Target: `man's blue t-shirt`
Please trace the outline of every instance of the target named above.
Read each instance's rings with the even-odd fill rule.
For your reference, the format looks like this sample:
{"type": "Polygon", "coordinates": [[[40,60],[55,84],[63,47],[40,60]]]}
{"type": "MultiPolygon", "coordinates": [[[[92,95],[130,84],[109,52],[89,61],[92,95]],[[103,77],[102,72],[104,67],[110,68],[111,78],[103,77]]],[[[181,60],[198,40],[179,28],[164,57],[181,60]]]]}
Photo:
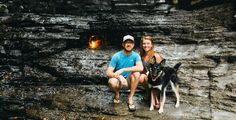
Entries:
{"type": "MultiPolygon", "coordinates": [[[[141,58],[138,53],[137,53],[133,51],[132,52],[131,54],[127,56],[125,55],[124,55],[123,51],[120,51],[116,53],[112,56],[109,66],[109,67],[113,67],[114,68],[114,72],[115,72],[123,68],[125,68],[132,67],[136,65],[136,63],[141,61],[141,58]]],[[[125,72],[121,73],[122,76],[126,78],[129,76],[131,72],[125,72]]]]}

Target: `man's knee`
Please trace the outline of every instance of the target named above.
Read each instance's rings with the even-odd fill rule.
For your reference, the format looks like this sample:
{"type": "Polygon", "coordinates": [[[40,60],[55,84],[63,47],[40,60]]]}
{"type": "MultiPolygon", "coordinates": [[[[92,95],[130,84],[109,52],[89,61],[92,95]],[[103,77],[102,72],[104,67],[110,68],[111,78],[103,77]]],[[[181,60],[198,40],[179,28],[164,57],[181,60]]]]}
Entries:
{"type": "Polygon", "coordinates": [[[113,88],[117,87],[118,81],[118,79],[114,78],[110,78],[108,82],[109,86],[113,88]]]}
{"type": "Polygon", "coordinates": [[[140,77],[139,79],[140,75],[140,73],[138,72],[133,72],[131,75],[131,83],[132,83],[136,82],[134,83],[139,82],[140,77]]]}

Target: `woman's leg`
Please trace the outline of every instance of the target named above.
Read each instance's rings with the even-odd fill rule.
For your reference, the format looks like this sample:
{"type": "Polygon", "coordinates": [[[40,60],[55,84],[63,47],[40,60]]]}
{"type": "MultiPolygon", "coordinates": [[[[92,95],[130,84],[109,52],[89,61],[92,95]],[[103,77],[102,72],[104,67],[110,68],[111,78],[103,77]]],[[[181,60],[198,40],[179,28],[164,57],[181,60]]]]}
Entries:
{"type": "Polygon", "coordinates": [[[140,81],[141,85],[145,88],[145,94],[143,98],[143,100],[147,101],[148,100],[149,100],[151,96],[150,95],[150,90],[148,86],[148,79],[146,74],[141,74],[140,77],[140,81]]]}
{"type": "Polygon", "coordinates": [[[148,88],[148,82],[147,79],[148,81],[147,76],[146,74],[141,74],[140,77],[140,82],[145,89],[146,91],[148,88]]]}

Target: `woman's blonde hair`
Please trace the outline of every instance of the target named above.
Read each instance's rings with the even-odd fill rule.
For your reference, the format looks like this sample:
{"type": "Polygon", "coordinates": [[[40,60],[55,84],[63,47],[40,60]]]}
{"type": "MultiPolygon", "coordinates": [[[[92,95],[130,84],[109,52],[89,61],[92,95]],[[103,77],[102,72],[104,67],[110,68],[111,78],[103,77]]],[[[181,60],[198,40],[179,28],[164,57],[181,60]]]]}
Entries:
{"type": "Polygon", "coordinates": [[[150,58],[152,58],[154,55],[154,47],[153,42],[154,40],[152,36],[148,35],[143,35],[145,36],[142,36],[140,43],[140,56],[142,57],[147,54],[149,57],[150,58]],[[145,40],[150,40],[152,45],[151,51],[147,53],[146,54],[143,48],[143,41],[145,40]]]}

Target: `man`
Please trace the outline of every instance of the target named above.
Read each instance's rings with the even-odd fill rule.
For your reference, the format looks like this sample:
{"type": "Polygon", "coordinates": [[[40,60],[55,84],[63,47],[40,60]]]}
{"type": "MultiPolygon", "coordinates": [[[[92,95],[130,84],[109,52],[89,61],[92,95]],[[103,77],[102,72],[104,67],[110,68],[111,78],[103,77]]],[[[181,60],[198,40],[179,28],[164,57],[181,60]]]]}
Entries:
{"type": "Polygon", "coordinates": [[[107,71],[107,75],[109,78],[108,84],[109,82],[109,87],[113,90],[115,94],[113,100],[114,103],[119,103],[120,91],[121,88],[123,87],[127,89],[130,87],[130,94],[128,98],[127,104],[130,111],[134,111],[137,109],[136,108],[133,101],[133,97],[135,93],[135,91],[139,82],[139,80],[140,72],[143,71],[143,66],[139,54],[133,51],[134,45],[134,37],[130,35],[127,35],[123,37],[123,42],[122,44],[123,48],[124,49],[118,52],[113,55],[108,68],[107,71]]]}

